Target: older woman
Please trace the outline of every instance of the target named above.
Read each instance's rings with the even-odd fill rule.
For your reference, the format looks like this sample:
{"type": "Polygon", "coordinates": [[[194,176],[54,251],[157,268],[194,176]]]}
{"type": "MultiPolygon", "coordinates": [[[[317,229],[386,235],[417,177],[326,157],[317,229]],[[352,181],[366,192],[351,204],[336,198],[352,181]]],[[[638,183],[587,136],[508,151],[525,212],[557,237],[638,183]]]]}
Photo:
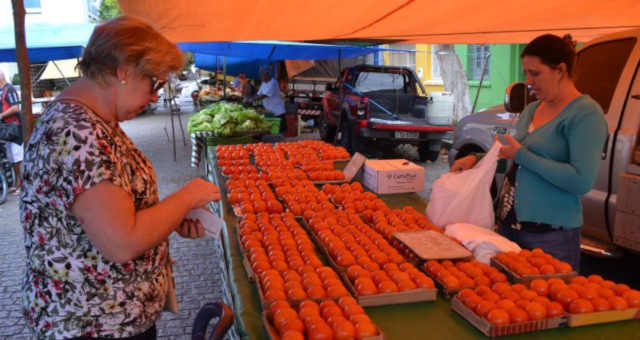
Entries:
{"type": "Polygon", "coordinates": [[[82,76],[48,106],[26,147],[24,160],[23,189],[20,214],[25,233],[27,259],[23,303],[26,319],[38,338],[65,339],[91,337],[155,339],[155,322],[163,310],[170,280],[168,236],[175,231],[184,237],[196,238],[203,235],[202,226],[183,222],[188,211],[220,198],[218,188],[206,181],[195,179],[173,194],[159,201],[155,174],[151,163],[136,147],[119,126],[119,122],[136,117],[157,95],[169,73],[180,69],[184,61],[178,48],[146,23],[133,17],[121,16],[96,27],[85,50],[79,66],[82,76]]]}
{"type": "MultiPolygon", "coordinates": [[[[500,195],[496,218],[500,233],[527,249],[540,248],[579,270],[580,256],[580,228],[583,222],[582,208],[580,198],[591,189],[595,182],[602,148],[607,135],[607,124],[600,106],[588,95],[580,93],[573,83],[571,76],[575,58],[575,45],[570,36],[560,37],[548,34],[538,37],[530,42],[520,54],[527,85],[532,87],[538,100],[526,107],[519,117],[515,136],[505,136],[507,144],[502,147],[500,153],[501,157],[514,160],[514,164],[507,173],[500,195]]],[[[474,154],[457,160],[451,167],[452,171],[464,170],[473,166],[478,159],[474,154]]]]}

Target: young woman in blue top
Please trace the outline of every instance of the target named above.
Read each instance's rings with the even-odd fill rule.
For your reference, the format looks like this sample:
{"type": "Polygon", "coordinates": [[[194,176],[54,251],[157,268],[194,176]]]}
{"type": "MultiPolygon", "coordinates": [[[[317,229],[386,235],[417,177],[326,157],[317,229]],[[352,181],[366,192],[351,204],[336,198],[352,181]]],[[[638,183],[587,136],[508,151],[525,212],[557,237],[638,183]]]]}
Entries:
{"type": "MultiPolygon", "coordinates": [[[[579,92],[571,77],[575,59],[575,45],[570,36],[560,37],[548,34],[537,37],[520,53],[527,86],[531,86],[538,100],[528,105],[519,117],[515,136],[504,135],[506,143],[500,150],[501,158],[514,160],[513,166],[508,170],[499,198],[496,214],[496,221],[501,234],[527,249],[539,248],[559,259],[568,263],[578,272],[580,261],[580,228],[583,223],[581,196],[588,192],[594,184],[599,166],[600,155],[608,130],[601,107],[589,96],[579,92]]],[[[471,155],[454,162],[450,171],[459,171],[471,168],[477,161],[477,156],[471,155]]]]}

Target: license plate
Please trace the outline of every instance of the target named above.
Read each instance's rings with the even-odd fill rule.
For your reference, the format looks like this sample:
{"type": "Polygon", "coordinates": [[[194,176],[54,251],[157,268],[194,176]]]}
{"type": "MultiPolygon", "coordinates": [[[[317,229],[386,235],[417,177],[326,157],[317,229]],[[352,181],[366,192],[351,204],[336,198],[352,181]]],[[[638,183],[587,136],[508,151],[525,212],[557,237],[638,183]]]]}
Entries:
{"type": "Polygon", "coordinates": [[[395,131],[395,138],[400,139],[418,139],[419,137],[419,132],[401,131],[395,131]]]}

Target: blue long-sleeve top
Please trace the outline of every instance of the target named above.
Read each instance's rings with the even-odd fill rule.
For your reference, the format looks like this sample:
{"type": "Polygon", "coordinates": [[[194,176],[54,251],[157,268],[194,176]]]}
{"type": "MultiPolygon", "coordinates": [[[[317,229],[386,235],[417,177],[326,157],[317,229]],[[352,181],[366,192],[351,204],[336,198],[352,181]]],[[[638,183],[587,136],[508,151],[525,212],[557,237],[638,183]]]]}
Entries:
{"type": "Polygon", "coordinates": [[[586,94],[573,100],[553,119],[529,133],[528,128],[540,101],[532,102],[521,114],[518,121],[515,138],[523,145],[515,155],[515,162],[520,165],[516,177],[515,202],[516,215],[520,221],[539,222],[571,228],[580,227],[583,223],[582,207],[580,198],[592,188],[595,182],[600,162],[600,156],[608,131],[606,120],[599,104],[586,94]]]}

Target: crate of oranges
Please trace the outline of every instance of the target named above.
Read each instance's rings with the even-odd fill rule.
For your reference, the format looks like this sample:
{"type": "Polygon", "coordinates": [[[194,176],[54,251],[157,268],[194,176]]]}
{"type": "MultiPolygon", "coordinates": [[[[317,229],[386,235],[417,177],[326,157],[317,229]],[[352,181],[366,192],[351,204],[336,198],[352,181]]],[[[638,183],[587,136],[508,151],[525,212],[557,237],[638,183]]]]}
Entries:
{"type": "Polygon", "coordinates": [[[370,319],[356,300],[351,297],[345,297],[335,301],[324,301],[320,303],[310,300],[303,301],[295,307],[284,301],[276,301],[267,309],[263,313],[263,321],[270,340],[336,339],[383,340],[385,335],[370,319]]]}
{"type": "Polygon", "coordinates": [[[499,282],[507,282],[507,276],[495,268],[483,263],[473,260],[462,260],[457,261],[445,260],[441,261],[431,260],[423,263],[422,268],[428,275],[434,279],[442,294],[446,297],[451,297],[456,294],[462,289],[474,289],[480,286],[489,286],[499,282]]]}
{"type": "Polygon", "coordinates": [[[506,282],[497,282],[490,287],[483,285],[474,289],[464,288],[451,299],[451,308],[486,335],[492,337],[525,333],[560,327],[567,323],[567,317],[563,308],[559,303],[550,301],[547,297],[538,295],[535,290],[528,288],[522,284],[510,284],[506,282]]]}
{"type": "Polygon", "coordinates": [[[418,270],[413,264],[404,262],[400,264],[388,263],[378,268],[367,269],[359,265],[353,265],[349,267],[345,273],[341,273],[346,286],[357,299],[360,304],[364,306],[376,306],[409,303],[436,300],[437,290],[433,281],[423,273],[418,270]]]}
{"type": "Polygon", "coordinates": [[[546,279],[551,278],[568,279],[578,275],[568,263],[559,260],[539,248],[531,250],[523,249],[519,252],[509,252],[499,253],[491,259],[491,264],[505,272],[511,282],[517,282],[526,283],[538,278],[546,279]]]}
{"type": "Polygon", "coordinates": [[[569,314],[568,326],[572,327],[640,318],[639,310],[640,306],[640,291],[631,289],[626,284],[616,283],[610,280],[606,280],[598,275],[591,275],[587,277],[577,276],[566,282],[560,279],[554,278],[546,280],[538,279],[531,281],[530,289],[535,291],[540,295],[560,304],[569,314]]]}

